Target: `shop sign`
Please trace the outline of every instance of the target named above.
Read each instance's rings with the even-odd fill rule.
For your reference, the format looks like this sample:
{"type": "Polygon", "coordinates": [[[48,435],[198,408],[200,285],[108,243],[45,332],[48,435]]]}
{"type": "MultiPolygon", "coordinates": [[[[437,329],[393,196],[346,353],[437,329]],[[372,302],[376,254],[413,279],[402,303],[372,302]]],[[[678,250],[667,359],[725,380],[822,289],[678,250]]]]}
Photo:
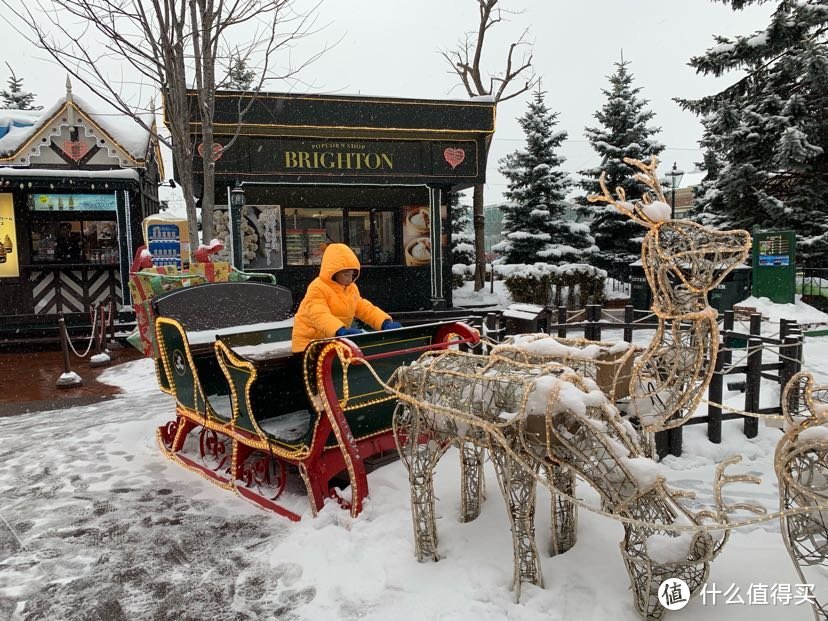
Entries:
{"type": "Polygon", "coordinates": [[[476,142],[472,140],[406,141],[346,139],[319,139],[280,137],[257,137],[239,136],[233,149],[224,152],[221,162],[217,162],[217,172],[227,174],[234,173],[281,176],[316,176],[346,178],[378,177],[475,179],[479,174],[476,142]]]}
{"type": "Polygon", "coordinates": [[[109,194],[35,194],[29,195],[29,209],[34,211],[117,211],[117,199],[114,193],[109,194]]]}
{"type": "Polygon", "coordinates": [[[15,278],[19,277],[19,264],[18,260],[19,252],[19,246],[16,235],[15,218],[13,203],[12,194],[8,193],[0,194],[0,278],[8,277],[15,278]]]}

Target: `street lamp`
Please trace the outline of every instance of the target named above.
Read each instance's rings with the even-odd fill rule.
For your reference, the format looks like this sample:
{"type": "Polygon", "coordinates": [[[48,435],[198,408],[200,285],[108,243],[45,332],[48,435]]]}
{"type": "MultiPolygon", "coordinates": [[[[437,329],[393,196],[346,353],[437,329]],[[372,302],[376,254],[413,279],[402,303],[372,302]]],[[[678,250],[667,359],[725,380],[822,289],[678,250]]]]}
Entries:
{"type": "Polygon", "coordinates": [[[239,270],[243,270],[243,239],[241,221],[243,208],[245,207],[246,201],[245,192],[240,182],[236,181],[235,187],[229,192],[230,214],[229,218],[232,256],[232,263],[235,268],[239,270]]]}
{"type": "Polygon", "coordinates": [[[671,196],[671,219],[675,219],[676,215],[676,192],[680,184],[684,174],[684,172],[678,169],[676,163],[674,162],[673,166],[668,175],[671,179],[671,187],[672,191],[671,196]]]}

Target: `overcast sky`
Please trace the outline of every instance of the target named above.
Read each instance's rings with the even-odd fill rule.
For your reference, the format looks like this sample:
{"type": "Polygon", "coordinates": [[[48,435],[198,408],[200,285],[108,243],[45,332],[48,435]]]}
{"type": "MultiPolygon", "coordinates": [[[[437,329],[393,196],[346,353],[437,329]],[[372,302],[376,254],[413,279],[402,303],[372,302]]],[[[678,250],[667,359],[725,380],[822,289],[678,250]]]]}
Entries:
{"type": "MultiPolygon", "coordinates": [[[[692,171],[702,155],[697,143],[702,130],[697,118],[674,103],[672,97],[697,97],[712,93],[735,79],[732,75],[721,79],[697,76],[686,62],[714,44],[713,35],[746,34],[765,27],[773,6],[767,5],[737,12],[722,4],[706,0],[501,0],[504,8],[523,10],[492,29],[483,60],[487,72],[501,71],[507,47],[527,26],[534,45],[534,62],[551,110],[559,113],[559,127],[570,132],[562,152],[567,159],[563,167],[572,173],[598,163],[599,159],[584,139],[583,128],[596,122],[592,115],[606,101],[602,91],[622,54],[655,115],[653,123],[663,129],[657,137],[667,145],[662,157],[664,172],[675,162],[685,171],[692,171]]],[[[341,37],[341,42],[304,72],[306,86],[292,89],[312,92],[434,98],[460,98],[465,96],[438,50],[454,47],[464,32],[477,29],[477,0],[325,0],[320,8],[320,22],[329,24],[323,32],[308,40],[295,52],[299,57],[341,37]]],[[[0,21],[0,53],[24,80],[24,86],[38,95],[37,103],[47,107],[64,92],[65,74],[39,51],[30,49],[8,24],[0,21]]],[[[499,202],[506,181],[497,171],[497,159],[523,145],[523,133],[515,120],[526,111],[527,94],[499,105],[496,133],[489,160],[486,203],[499,202]]],[[[82,85],[75,85],[75,91],[92,100],[82,85]]],[[[8,77],[7,69],[0,66],[3,83],[8,77]]],[[[312,6],[311,0],[297,0],[298,5],[312,6]]],[[[285,90],[274,84],[271,90],[285,90]]]]}

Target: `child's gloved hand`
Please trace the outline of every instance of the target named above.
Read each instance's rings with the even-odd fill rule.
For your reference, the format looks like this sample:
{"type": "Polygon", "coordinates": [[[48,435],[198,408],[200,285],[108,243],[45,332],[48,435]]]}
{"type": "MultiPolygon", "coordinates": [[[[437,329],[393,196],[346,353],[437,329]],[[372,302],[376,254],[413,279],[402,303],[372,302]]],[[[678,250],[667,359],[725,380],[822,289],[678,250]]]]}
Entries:
{"type": "Polygon", "coordinates": [[[400,328],[403,326],[401,324],[390,319],[383,321],[381,326],[381,330],[388,330],[400,328]]]}
{"type": "Polygon", "coordinates": [[[360,334],[363,333],[363,330],[356,328],[347,328],[343,326],[336,331],[335,335],[340,337],[344,336],[360,334]]]}

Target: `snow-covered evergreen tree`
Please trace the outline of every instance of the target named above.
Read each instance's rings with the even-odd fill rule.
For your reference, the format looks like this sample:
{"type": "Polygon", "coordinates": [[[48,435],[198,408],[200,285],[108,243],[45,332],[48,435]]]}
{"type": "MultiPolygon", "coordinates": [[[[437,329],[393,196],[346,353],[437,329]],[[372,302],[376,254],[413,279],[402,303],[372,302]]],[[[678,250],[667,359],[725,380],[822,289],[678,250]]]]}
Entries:
{"type": "Polygon", "coordinates": [[[250,90],[257,76],[256,72],[248,66],[246,59],[242,57],[238,49],[234,53],[230,58],[230,64],[228,70],[226,88],[234,90],[245,91],[250,90]]]}
{"type": "Polygon", "coordinates": [[[587,202],[586,196],[601,192],[598,182],[602,172],[606,172],[607,185],[613,193],[620,186],[630,201],[643,196],[647,186],[633,180],[636,170],[622,161],[626,157],[642,160],[658,155],[665,146],[653,137],[661,129],[647,124],[655,115],[647,108],[648,100],[638,97],[642,88],[633,86],[633,74],[628,71],[629,62],[622,59],[616,65],[617,71],[608,78],[611,87],[602,90],[607,99],[602,108],[594,114],[600,125],[585,128],[585,136],[601,159],[600,165],[580,172],[583,177],[580,185],[587,193],[578,201],[584,214],[592,220],[590,230],[600,251],[593,258],[592,263],[613,273],[618,265],[627,265],[640,257],[642,239],[646,231],[610,206],[587,202]]]}
{"type": "Polygon", "coordinates": [[[474,249],[474,238],[470,222],[470,205],[461,203],[462,192],[449,192],[449,198],[451,241],[450,239],[451,264],[474,265],[475,254],[474,249]]]}
{"type": "Polygon", "coordinates": [[[565,197],[571,183],[567,173],[559,169],[565,158],[555,153],[567,136],[567,131],[555,130],[558,114],[550,112],[544,103],[544,93],[539,91],[534,94],[525,115],[518,120],[526,136],[526,149],[513,152],[500,160],[499,170],[508,180],[508,189],[505,195],[509,202],[502,206],[505,240],[493,246],[494,250],[502,253],[506,264],[528,264],[544,262],[556,265],[582,262],[596,250],[587,225],[566,219],[565,210],[569,204],[565,197]]]}
{"type": "MultiPolygon", "coordinates": [[[[678,100],[685,107],[700,115],[705,129],[703,144],[718,167],[712,175],[709,167],[707,186],[696,198],[696,218],[730,227],[774,229],[794,229],[797,234],[797,256],[807,263],[824,266],[828,253],[828,73],[828,7],[824,0],[779,0],[766,29],[743,35],[715,37],[717,44],[689,62],[699,73],[718,77],[735,71],[734,82],[716,94],[697,100],[678,100]]],[[[764,0],[722,0],[736,10],[764,0]]]]}
{"type": "Polygon", "coordinates": [[[24,91],[22,86],[23,78],[17,78],[11,66],[7,62],[6,64],[10,72],[10,76],[7,82],[9,88],[0,90],[0,98],[2,98],[2,104],[0,108],[5,109],[34,110],[40,110],[43,106],[32,106],[35,97],[34,93],[24,91]]]}

